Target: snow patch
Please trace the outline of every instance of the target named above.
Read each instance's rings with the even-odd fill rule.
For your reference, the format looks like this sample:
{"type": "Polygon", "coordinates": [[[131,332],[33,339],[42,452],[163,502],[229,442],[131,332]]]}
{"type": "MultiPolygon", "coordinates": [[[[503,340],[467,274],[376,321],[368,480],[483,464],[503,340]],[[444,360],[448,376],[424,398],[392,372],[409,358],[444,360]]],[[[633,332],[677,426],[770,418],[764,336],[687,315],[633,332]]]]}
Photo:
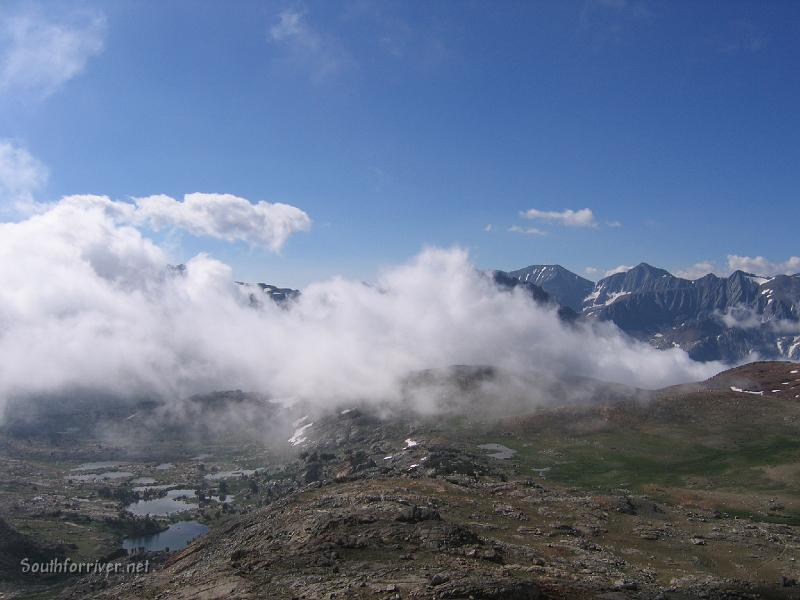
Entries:
{"type": "Polygon", "coordinates": [[[740,388],[731,385],[730,389],[735,392],[744,393],[763,396],[764,392],[762,391],[752,391],[744,390],[740,388]]]}
{"type": "Polygon", "coordinates": [[[292,446],[296,446],[301,444],[307,441],[305,434],[306,430],[311,427],[314,423],[309,423],[296,429],[293,435],[288,441],[292,446]]]}
{"type": "Polygon", "coordinates": [[[605,307],[613,303],[620,298],[631,294],[631,292],[615,292],[610,294],[604,303],[605,307]]]}

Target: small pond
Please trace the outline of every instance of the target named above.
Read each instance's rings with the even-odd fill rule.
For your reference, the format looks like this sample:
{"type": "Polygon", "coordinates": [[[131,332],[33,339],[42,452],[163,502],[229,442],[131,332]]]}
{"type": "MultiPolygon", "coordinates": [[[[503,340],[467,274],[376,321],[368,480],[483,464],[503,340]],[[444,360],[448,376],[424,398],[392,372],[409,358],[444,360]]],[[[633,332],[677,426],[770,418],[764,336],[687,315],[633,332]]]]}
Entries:
{"type": "Polygon", "coordinates": [[[507,447],[501,444],[493,443],[478,445],[481,450],[489,451],[489,457],[497,459],[510,459],[518,452],[515,450],[507,447]]]}
{"type": "Polygon", "coordinates": [[[125,538],[122,544],[124,549],[130,552],[143,548],[147,551],[159,551],[166,550],[173,551],[182,549],[196,538],[208,532],[208,527],[196,521],[181,521],[171,525],[165,530],[155,534],[132,538],[125,538]]]}
{"type": "Polygon", "coordinates": [[[174,489],[168,491],[164,497],[156,498],[148,500],[140,500],[127,506],[126,510],[132,514],[139,516],[144,516],[148,515],[157,516],[166,516],[197,508],[197,504],[188,500],[195,499],[196,495],[195,490],[189,489],[174,489]]]}

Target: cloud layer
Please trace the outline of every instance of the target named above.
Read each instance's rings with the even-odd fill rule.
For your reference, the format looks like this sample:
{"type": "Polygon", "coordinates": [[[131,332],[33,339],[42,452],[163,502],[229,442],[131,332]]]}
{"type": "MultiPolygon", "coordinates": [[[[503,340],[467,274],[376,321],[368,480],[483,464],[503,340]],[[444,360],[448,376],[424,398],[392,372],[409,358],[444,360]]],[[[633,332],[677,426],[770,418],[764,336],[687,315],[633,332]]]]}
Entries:
{"type": "Polygon", "coordinates": [[[72,389],[89,389],[122,396],[150,395],[168,399],[196,392],[237,388],[265,392],[279,398],[298,397],[326,405],[366,398],[390,398],[397,393],[397,381],[412,370],[460,364],[490,364],[521,372],[546,371],[554,376],[583,375],[649,387],[705,378],[719,366],[694,363],[682,350],[659,351],[621,336],[612,325],[564,325],[553,310],[536,305],[522,292],[501,291],[472,266],[465,251],[428,249],[407,263],[387,270],[374,286],[339,278],[311,285],[288,311],[266,301],[260,309],[252,307],[247,290],[235,285],[230,267],[201,253],[187,263],[184,276],[169,275],[166,253],[134,226],[136,212],[150,208],[125,207],[101,197],[71,197],[21,222],[0,224],[0,356],[0,399],[19,398],[34,394],[56,394],[72,389]]]}

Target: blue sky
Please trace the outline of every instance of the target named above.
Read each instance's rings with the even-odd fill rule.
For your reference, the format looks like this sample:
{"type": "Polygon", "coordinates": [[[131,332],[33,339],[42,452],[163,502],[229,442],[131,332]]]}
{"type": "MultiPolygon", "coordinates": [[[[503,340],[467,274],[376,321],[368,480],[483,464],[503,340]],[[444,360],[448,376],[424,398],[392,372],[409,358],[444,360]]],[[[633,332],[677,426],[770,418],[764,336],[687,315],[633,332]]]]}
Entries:
{"type": "Polygon", "coordinates": [[[535,263],[557,263],[595,280],[608,270],[644,261],[688,274],[739,266],[766,271],[796,270],[800,166],[800,2],[669,2],[621,0],[530,2],[140,2],[117,0],[110,2],[4,2],[0,8],[0,206],[3,220],[20,219],[19,197],[49,202],[70,194],[105,194],[116,200],[164,193],[178,199],[191,192],[216,192],[297,206],[312,218],[311,230],[294,234],[279,252],[177,232],[157,234],[180,261],[204,250],[232,265],[237,278],[297,286],[335,274],[371,280],[382,266],[404,261],[426,245],[467,247],[478,267],[512,269],[535,263]]]}

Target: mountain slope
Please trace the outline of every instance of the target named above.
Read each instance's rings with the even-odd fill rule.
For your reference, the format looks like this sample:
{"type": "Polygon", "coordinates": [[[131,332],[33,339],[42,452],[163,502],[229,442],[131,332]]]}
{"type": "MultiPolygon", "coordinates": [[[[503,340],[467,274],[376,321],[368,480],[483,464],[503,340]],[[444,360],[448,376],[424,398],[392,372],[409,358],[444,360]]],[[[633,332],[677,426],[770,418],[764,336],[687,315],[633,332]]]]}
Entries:
{"type": "Polygon", "coordinates": [[[569,271],[560,265],[531,265],[524,268],[508,272],[509,275],[518,279],[523,282],[535,284],[543,289],[560,304],[568,307],[577,312],[581,311],[583,299],[594,290],[594,283],[569,271]]]}
{"type": "Polygon", "coordinates": [[[770,278],[761,277],[738,270],[726,278],[710,274],[696,280],[689,280],[677,277],[664,270],[642,263],[629,271],[612,275],[599,281],[594,290],[584,301],[582,313],[587,318],[612,321],[632,336],[649,341],[658,348],[682,347],[696,360],[722,360],[734,362],[757,356],[768,358],[800,358],[800,277],[783,275],[770,278]]]}

